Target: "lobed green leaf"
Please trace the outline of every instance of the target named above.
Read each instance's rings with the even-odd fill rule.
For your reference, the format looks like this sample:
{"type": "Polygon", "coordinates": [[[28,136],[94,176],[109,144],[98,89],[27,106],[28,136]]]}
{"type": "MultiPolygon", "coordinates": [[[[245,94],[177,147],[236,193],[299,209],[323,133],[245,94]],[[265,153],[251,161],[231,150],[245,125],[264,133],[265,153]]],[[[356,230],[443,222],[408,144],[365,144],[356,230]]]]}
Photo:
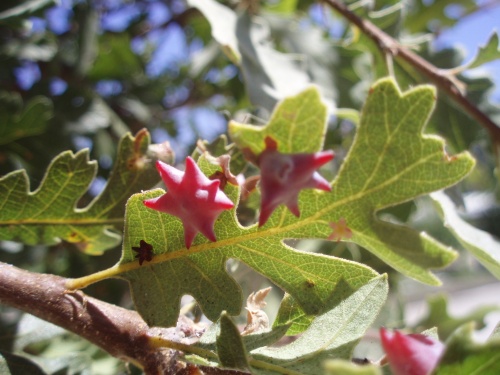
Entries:
{"type": "Polygon", "coordinates": [[[123,137],[119,146],[119,153],[113,171],[103,192],[98,196],[85,208],[78,207],[78,201],[86,191],[96,172],[97,163],[88,160],[89,150],[83,150],[74,154],[69,151],[61,153],[52,161],[39,187],[31,193],[28,177],[24,170],[13,171],[0,179],[0,239],[19,241],[29,245],[40,244],[54,244],[62,240],[76,244],[82,250],[90,254],[98,254],[117,245],[121,238],[115,231],[123,226],[124,206],[126,201],[132,193],[153,186],[159,179],[148,155],[149,135],[146,131],[140,131],[136,137],[129,135],[123,137]]]}
{"type": "Polygon", "coordinates": [[[260,348],[252,351],[251,354],[253,359],[302,374],[316,375],[323,373],[323,362],[328,359],[350,359],[354,348],[377,316],[386,299],[388,292],[387,275],[381,275],[367,283],[331,310],[315,318],[309,328],[296,340],[286,346],[260,348]]]}
{"type": "Polygon", "coordinates": [[[467,69],[472,69],[480,66],[486,63],[500,59],[500,42],[498,33],[494,32],[490,37],[488,41],[484,46],[480,47],[478,52],[474,59],[471,63],[467,65],[467,69]]]}
{"type": "MultiPolygon", "coordinates": [[[[301,215],[298,219],[285,208],[278,208],[264,226],[243,227],[238,222],[235,209],[223,212],[214,226],[217,242],[212,243],[199,234],[189,250],[184,248],[183,227],[178,218],[143,207],[143,200],[161,195],[164,191],[156,190],[135,195],[128,201],[122,259],[114,272],[130,281],[134,300],[138,310],[149,325],[168,326],[176,324],[181,295],[188,294],[195,298],[209,319],[216,320],[224,309],[231,315],[239,313],[242,301],[240,288],[226,271],[225,263],[230,258],[237,258],[268,278],[292,296],[304,315],[316,315],[336,306],[378,274],[361,264],[324,255],[301,252],[284,244],[282,240],[296,238],[328,238],[332,232],[331,224],[344,218],[353,234],[351,240],[365,247],[397,270],[420,281],[434,285],[440,282],[429,270],[445,266],[455,258],[455,253],[424,234],[407,227],[382,221],[376,217],[377,211],[458,182],[475,164],[467,152],[450,158],[444,151],[444,142],[437,137],[422,135],[422,130],[432,110],[435,99],[434,89],[428,86],[418,87],[402,95],[392,79],[383,79],[373,86],[363,111],[355,140],[332,186],[333,192],[306,190],[301,193],[299,202],[301,215]],[[132,250],[142,239],[153,246],[154,258],[140,267],[132,250]]],[[[249,149],[256,155],[263,149],[265,136],[269,135],[277,141],[279,150],[283,152],[314,152],[322,147],[327,112],[316,90],[312,88],[280,103],[267,126],[261,127],[230,123],[230,134],[240,147],[249,149]]],[[[197,161],[207,177],[221,169],[204,156],[197,161]]],[[[224,191],[236,205],[239,200],[239,187],[227,184],[224,191]]]]}
{"type": "Polygon", "coordinates": [[[435,202],[441,216],[444,220],[444,224],[466,249],[470,251],[474,257],[496,277],[500,279],[500,242],[493,236],[486,232],[476,228],[469,224],[460,217],[452,201],[443,192],[431,193],[431,197],[435,202]]]}

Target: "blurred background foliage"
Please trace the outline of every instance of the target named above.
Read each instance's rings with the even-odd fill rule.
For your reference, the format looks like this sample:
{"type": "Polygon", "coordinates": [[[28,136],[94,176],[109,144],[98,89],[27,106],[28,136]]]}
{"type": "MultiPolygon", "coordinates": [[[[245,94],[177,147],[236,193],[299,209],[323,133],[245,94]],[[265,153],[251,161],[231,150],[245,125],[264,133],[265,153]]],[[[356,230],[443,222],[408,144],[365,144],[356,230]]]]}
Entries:
{"type": "MultiPolygon", "coordinates": [[[[28,171],[33,191],[41,181],[49,162],[61,151],[88,148],[99,164],[98,175],[81,201],[82,206],[102,191],[113,164],[119,139],[127,132],[136,133],[143,128],[148,128],[154,143],[169,142],[179,162],[194,150],[198,139],[217,142],[203,146],[213,150],[227,150],[225,143],[216,138],[225,132],[228,118],[257,123],[265,121],[277,101],[312,84],[319,85],[331,111],[326,147],[335,150],[337,168],[345,156],[355,131],[358,114],[370,85],[377,79],[390,73],[385,57],[375,44],[322,3],[305,0],[184,1],[180,0],[3,0],[0,5],[0,176],[22,167],[28,171]]],[[[499,124],[500,118],[498,83],[480,66],[477,70],[455,69],[466,64],[462,48],[436,43],[436,37],[465,19],[480,13],[498,11],[497,1],[451,0],[372,0],[368,1],[346,1],[357,14],[368,19],[401,43],[463,82],[468,98],[499,124]]],[[[478,166],[468,179],[450,191],[467,220],[500,237],[500,209],[498,205],[498,156],[493,153],[488,133],[444,95],[439,94],[437,108],[426,130],[445,136],[450,153],[468,149],[477,158],[478,166]]],[[[50,337],[37,337],[30,343],[19,333],[45,323],[34,321],[9,308],[0,307],[0,351],[23,352],[26,357],[43,354],[44,361],[36,363],[49,373],[118,373],[126,370],[123,365],[69,335],[49,329],[50,337]],[[50,361],[61,348],[73,344],[76,358],[50,361]]],[[[30,246],[4,241],[0,245],[0,259],[26,269],[72,277],[82,276],[109,267],[119,259],[119,247],[97,258],[83,254],[74,245],[63,243],[53,246],[30,246]]],[[[385,219],[408,223],[459,249],[460,245],[444,228],[429,199],[423,198],[382,212],[385,219]]],[[[334,244],[311,240],[296,244],[299,248],[327,253],[363,262],[382,272],[390,271],[379,260],[352,244],[334,244]]],[[[457,278],[465,286],[492,280],[490,275],[464,253],[442,278],[457,278]]],[[[90,295],[130,308],[131,303],[125,283],[110,279],[86,290],[90,295]]],[[[395,60],[394,73],[402,90],[426,81],[412,66],[395,60]]],[[[234,275],[247,291],[256,290],[264,281],[240,264],[234,275]]],[[[402,309],[395,309],[399,297],[395,294],[395,302],[389,305],[384,323],[394,327],[403,323],[402,309]]],[[[240,207],[241,220],[254,220],[255,196],[240,207]]],[[[425,326],[435,325],[430,316],[425,326]]]]}

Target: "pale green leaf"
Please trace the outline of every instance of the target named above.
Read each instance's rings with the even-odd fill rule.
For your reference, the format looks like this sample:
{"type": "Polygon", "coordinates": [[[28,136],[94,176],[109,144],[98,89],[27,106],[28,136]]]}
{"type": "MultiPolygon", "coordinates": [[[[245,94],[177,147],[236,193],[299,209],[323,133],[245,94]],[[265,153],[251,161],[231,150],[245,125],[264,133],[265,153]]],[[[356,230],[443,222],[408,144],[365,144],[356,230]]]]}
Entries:
{"type": "Polygon", "coordinates": [[[10,22],[15,21],[28,16],[33,15],[47,8],[56,4],[56,0],[26,0],[15,6],[0,13],[0,22],[10,22]]]}
{"type": "Polygon", "coordinates": [[[290,327],[287,331],[287,335],[295,335],[299,334],[308,328],[315,316],[307,316],[302,310],[298,304],[291,295],[285,294],[284,298],[283,298],[275,320],[273,324],[273,328],[277,328],[283,325],[289,325],[290,327]]]}
{"type": "Polygon", "coordinates": [[[277,105],[267,125],[260,127],[230,121],[228,130],[232,139],[241,149],[249,149],[253,154],[258,155],[265,149],[265,137],[270,136],[278,142],[280,152],[287,153],[295,153],[299,152],[310,153],[322,150],[326,129],[327,109],[321,98],[319,91],[315,87],[311,87],[295,96],[287,98],[277,105]]]}
{"type": "Polygon", "coordinates": [[[298,93],[311,84],[311,74],[304,70],[304,59],[295,54],[285,53],[274,48],[269,41],[272,37],[271,24],[264,19],[257,20],[246,12],[238,16],[236,27],[236,35],[238,39],[238,47],[241,53],[241,69],[249,99],[253,105],[272,111],[278,101],[282,99],[298,93]]]}
{"type": "Polygon", "coordinates": [[[219,2],[212,0],[187,0],[188,5],[192,7],[196,7],[207,19],[211,26],[213,38],[219,43],[223,51],[233,63],[239,64],[241,59],[241,54],[239,50],[236,32],[237,14],[232,10],[219,2]]]}
{"type": "Polygon", "coordinates": [[[485,316],[491,312],[499,310],[498,306],[491,305],[478,307],[464,316],[457,318],[449,315],[448,310],[448,301],[445,295],[440,294],[427,298],[428,308],[427,316],[420,321],[415,325],[419,330],[423,328],[428,329],[428,328],[437,327],[440,339],[445,340],[459,327],[468,322],[473,321],[478,329],[481,329],[485,327],[485,316]]]}
{"type": "Polygon", "coordinates": [[[18,139],[39,134],[45,131],[47,125],[47,121],[53,116],[52,106],[52,102],[47,98],[43,96],[37,96],[27,101],[22,109],[22,100],[19,94],[2,92],[0,95],[0,104],[2,107],[2,111],[0,114],[0,145],[9,143],[18,139]]]}
{"type": "Polygon", "coordinates": [[[437,368],[433,373],[436,375],[494,375],[500,373],[500,341],[497,339],[493,339],[484,344],[475,343],[472,337],[474,325],[471,323],[460,327],[450,338],[446,343],[446,348],[442,358],[437,368]]]}
{"type": "Polygon", "coordinates": [[[486,63],[500,59],[500,42],[498,33],[494,32],[491,36],[488,41],[484,46],[480,47],[478,52],[474,59],[471,63],[467,65],[467,69],[472,69],[480,66],[486,63]]]}
{"type": "Polygon", "coordinates": [[[240,332],[229,316],[224,311],[221,315],[219,322],[220,326],[220,332],[216,340],[217,355],[223,367],[227,368],[245,370],[249,368],[248,361],[246,354],[246,350],[241,338],[240,332]]]}
{"type": "Polygon", "coordinates": [[[324,375],[338,375],[340,374],[345,375],[380,375],[382,374],[381,370],[377,367],[373,365],[359,365],[355,364],[350,361],[342,360],[328,360],[330,361],[325,361],[324,366],[325,370],[324,375]]]}
{"type": "Polygon", "coordinates": [[[469,224],[461,218],[457,212],[454,204],[443,192],[431,193],[431,197],[435,202],[439,212],[444,220],[444,224],[453,234],[467,250],[469,250],[475,258],[495,276],[500,279],[500,243],[495,237],[484,231],[476,228],[469,224]]]}
{"type": "MultiPolygon", "coordinates": [[[[242,227],[237,221],[234,210],[223,212],[215,226],[217,242],[212,243],[199,234],[188,251],[184,246],[183,226],[178,218],[146,208],[141,201],[160,195],[164,192],[160,189],[132,196],[127,203],[123,254],[115,272],[130,281],[133,297],[137,309],[150,326],[167,326],[176,324],[179,309],[180,299],[185,293],[193,296],[209,319],[216,320],[223,309],[233,316],[240,313],[242,298],[240,287],[227,273],[225,264],[228,258],[238,258],[294,296],[302,308],[310,314],[316,314],[327,307],[326,302],[331,300],[331,296],[340,279],[351,287],[335,294],[337,302],[346,297],[377,275],[374,271],[363,265],[322,255],[297,251],[282,243],[282,239],[299,236],[314,236],[314,228],[298,232],[289,215],[284,215],[281,226],[273,228],[242,227]],[[154,257],[151,262],[147,262],[140,266],[131,247],[138,246],[142,239],[153,246],[154,257]]],[[[211,164],[203,156],[199,161],[202,170],[209,176],[220,168],[211,164]]],[[[238,202],[239,188],[227,183],[224,191],[233,202],[238,202]]]]}
{"type": "MultiPolygon", "coordinates": [[[[475,163],[467,152],[451,157],[445,153],[443,140],[435,136],[423,135],[422,131],[434,106],[435,100],[435,90],[430,86],[420,86],[402,94],[392,79],[382,79],[372,86],[366,103],[363,109],[356,137],[336,179],[332,184],[333,192],[327,194],[306,190],[302,194],[305,204],[301,205],[301,215],[294,238],[303,238],[299,230],[314,226],[316,238],[328,238],[333,231],[328,223],[337,223],[342,217],[354,234],[350,240],[368,249],[392,267],[406,275],[422,282],[435,285],[440,281],[431,273],[430,269],[444,267],[456,257],[455,253],[423,233],[419,233],[409,228],[378,220],[376,212],[386,207],[392,206],[456,183],[468,173],[475,163]]],[[[318,111],[306,93],[313,97],[313,88],[304,93],[281,103],[267,127],[260,127],[230,123],[229,132],[235,142],[257,154],[262,150],[265,136],[270,135],[277,141],[279,150],[285,153],[318,151],[322,143],[314,140],[320,128],[319,116],[310,115],[318,111]],[[283,130],[287,118],[289,122],[289,131],[283,130]],[[307,129],[299,125],[307,121],[307,129]],[[301,140],[309,134],[308,141],[301,140]]],[[[265,227],[278,225],[291,215],[284,211],[277,210],[265,227]]]]}
{"type": "Polygon", "coordinates": [[[118,155],[113,171],[103,192],[84,208],[77,207],[77,202],[86,191],[96,172],[96,162],[88,161],[88,150],[82,150],[75,154],[68,151],[60,154],[52,161],[39,187],[34,191],[30,191],[29,180],[24,170],[13,171],[0,179],[0,239],[17,241],[32,245],[37,244],[54,244],[62,240],[77,244],[80,249],[91,254],[98,254],[105,250],[115,246],[120,242],[120,236],[112,230],[122,228],[125,202],[131,194],[154,185],[159,179],[148,153],[149,135],[146,131],[141,131],[135,138],[129,135],[124,136],[120,142],[118,155]]]}
{"type": "MultiPolygon", "coordinates": [[[[411,2],[411,7],[407,7],[408,12],[405,21],[405,27],[412,33],[418,33],[429,29],[433,22],[441,27],[451,27],[462,18],[452,18],[447,14],[446,9],[449,6],[458,2],[455,0],[441,0],[430,3],[424,0],[416,0],[411,2]]],[[[478,5],[475,0],[461,0],[460,5],[463,10],[462,17],[475,11],[478,5]]]]}
{"type": "MultiPolygon", "coordinates": [[[[198,8],[210,24],[213,38],[219,43],[222,49],[231,61],[239,66],[241,70],[248,96],[253,105],[261,107],[271,111],[278,100],[297,93],[307,87],[311,82],[311,74],[304,70],[304,59],[296,54],[288,54],[278,50],[269,42],[272,37],[271,23],[264,18],[256,19],[250,16],[248,11],[236,12],[214,0],[188,0],[189,5],[198,8]]],[[[293,1],[289,1],[280,9],[284,11],[294,6],[293,1]]]]}
{"type": "Polygon", "coordinates": [[[489,338],[490,339],[500,339],[500,323],[498,323],[495,327],[489,338]]]}
{"type": "Polygon", "coordinates": [[[388,290],[387,275],[381,275],[364,285],[331,310],[315,318],[309,328],[296,340],[286,346],[260,348],[251,352],[252,358],[267,363],[304,374],[318,375],[322,373],[322,362],[327,359],[350,359],[354,348],[377,316],[387,297],[388,290]]]}
{"type": "MultiPolygon", "coordinates": [[[[332,308],[377,275],[364,265],[323,255],[298,251],[284,244],[282,240],[290,238],[328,238],[333,230],[329,224],[344,218],[353,233],[352,240],[370,250],[394,268],[415,279],[432,284],[439,283],[428,269],[442,267],[454,259],[455,253],[432,239],[409,228],[377,220],[375,213],[380,209],[400,203],[455,183],[468,173],[474,160],[466,153],[451,158],[445,154],[443,140],[432,136],[423,136],[421,132],[434,104],[434,90],[428,86],[418,87],[403,95],[392,80],[386,79],[374,85],[364,109],[353,145],[334,183],[332,192],[305,190],[300,195],[301,216],[297,218],[284,208],[278,208],[264,226],[243,227],[238,223],[234,209],[222,213],[214,227],[217,241],[212,243],[199,234],[189,250],[185,248],[182,222],[175,217],[146,208],[141,201],[164,194],[161,189],[132,196],[127,205],[122,259],[112,272],[129,280],[137,309],[149,325],[170,326],[176,323],[181,295],[188,294],[193,296],[209,319],[216,320],[223,309],[231,315],[239,313],[242,302],[240,287],[227,273],[225,264],[228,258],[237,258],[268,278],[294,298],[305,314],[314,315],[332,308]],[[131,247],[137,247],[142,239],[153,246],[154,258],[140,266],[131,247]]],[[[310,89],[297,96],[283,101],[266,127],[230,123],[230,133],[240,146],[258,154],[264,147],[264,139],[268,135],[275,139],[281,152],[313,152],[322,148],[327,112],[315,89],[310,89]]],[[[197,162],[207,177],[220,170],[219,166],[212,164],[203,155],[197,162]]],[[[224,191],[232,201],[238,203],[239,188],[228,183],[224,191]]]]}

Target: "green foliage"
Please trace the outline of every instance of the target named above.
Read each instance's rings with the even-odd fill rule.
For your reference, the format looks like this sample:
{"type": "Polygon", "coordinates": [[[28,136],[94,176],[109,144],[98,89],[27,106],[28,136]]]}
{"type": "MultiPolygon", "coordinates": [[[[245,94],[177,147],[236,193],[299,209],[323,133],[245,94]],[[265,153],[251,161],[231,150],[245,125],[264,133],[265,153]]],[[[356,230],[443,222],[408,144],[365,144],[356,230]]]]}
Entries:
{"type": "Polygon", "coordinates": [[[428,298],[428,312],[427,316],[415,325],[420,329],[430,329],[436,326],[440,339],[445,340],[457,329],[468,322],[474,322],[477,329],[482,329],[485,325],[485,318],[487,314],[493,311],[497,311],[498,307],[493,305],[489,306],[483,306],[475,310],[464,316],[458,318],[450,316],[448,312],[448,302],[446,296],[442,295],[438,295],[428,298]]]}
{"type": "Polygon", "coordinates": [[[238,329],[227,315],[226,313],[222,313],[219,321],[220,327],[220,333],[216,340],[216,347],[219,359],[222,367],[235,369],[246,370],[251,366],[249,366],[245,348],[238,329]]]}
{"type": "Polygon", "coordinates": [[[309,328],[295,341],[288,345],[280,347],[270,347],[257,349],[252,352],[253,358],[304,374],[318,374],[322,372],[322,362],[327,359],[351,359],[353,349],[369,327],[373,322],[385,301],[388,290],[387,278],[383,275],[371,280],[345,299],[337,306],[329,311],[315,318],[309,328]]]}
{"type": "Polygon", "coordinates": [[[114,35],[105,34],[99,39],[97,55],[94,63],[88,74],[90,78],[97,80],[102,79],[124,79],[140,72],[141,64],[139,59],[131,50],[127,48],[131,42],[130,38],[126,35],[122,34],[114,35]],[[120,66],[120,70],[116,70],[116,66],[120,66]]]}
{"type": "Polygon", "coordinates": [[[20,138],[37,135],[44,132],[47,126],[47,122],[52,116],[52,104],[48,98],[41,96],[35,97],[28,101],[22,109],[22,100],[19,94],[2,92],[0,95],[0,106],[8,110],[3,111],[0,115],[0,145],[7,144],[20,138]]]}
{"type": "Polygon", "coordinates": [[[218,42],[222,49],[222,50],[232,62],[239,64],[241,60],[241,54],[238,47],[238,40],[235,36],[237,19],[236,14],[223,5],[215,1],[193,0],[188,0],[189,5],[197,8],[202,12],[209,22],[212,28],[212,37],[218,42]]]}
{"type": "Polygon", "coordinates": [[[477,54],[472,62],[467,67],[468,69],[472,69],[480,66],[486,63],[500,59],[500,46],[499,37],[498,33],[494,32],[491,36],[486,44],[480,48],[477,54]]]}
{"type": "Polygon", "coordinates": [[[460,374],[480,374],[489,375],[497,374],[500,370],[500,341],[494,339],[484,344],[479,344],[473,341],[472,335],[474,327],[472,323],[463,326],[454,333],[447,342],[447,347],[442,359],[434,373],[437,375],[460,374]]]}
{"type": "Polygon", "coordinates": [[[271,136],[278,144],[278,150],[283,153],[311,153],[322,150],[326,128],[327,109],[321,98],[320,94],[316,88],[311,88],[294,97],[288,98],[277,106],[272,115],[266,127],[259,127],[238,123],[234,121],[230,121],[228,130],[231,138],[241,149],[250,151],[255,155],[259,155],[265,148],[265,138],[271,136]]]}
{"type": "Polygon", "coordinates": [[[13,345],[13,352],[19,364],[26,365],[25,369],[16,368],[11,375],[32,373],[37,374],[53,374],[61,372],[67,373],[92,374],[103,374],[116,373],[123,369],[124,365],[119,360],[107,357],[102,350],[74,334],[70,333],[59,327],[28,314],[24,314],[20,321],[17,330],[17,337],[13,345]]]}
{"type": "MultiPolygon", "coordinates": [[[[429,272],[429,268],[441,268],[456,258],[453,252],[424,235],[403,227],[383,222],[377,219],[375,213],[383,208],[401,203],[420,195],[451,185],[465,176],[474,164],[473,159],[466,153],[451,158],[445,153],[443,141],[435,137],[422,135],[422,130],[432,109],[435,98],[434,90],[429,87],[420,87],[404,94],[400,93],[394,82],[390,80],[382,80],[373,86],[362,113],[356,137],[338,175],[333,183],[333,194],[318,195],[317,203],[307,206],[300,219],[305,222],[321,222],[327,224],[344,218],[354,234],[351,240],[368,249],[397,270],[422,282],[437,284],[438,280],[429,272]]],[[[317,151],[321,145],[313,143],[313,135],[320,132],[320,120],[310,123],[310,100],[306,93],[280,105],[266,128],[253,127],[231,123],[229,128],[230,134],[240,147],[249,148],[257,154],[263,147],[263,138],[277,128],[282,132],[273,135],[281,152],[306,152],[317,151]],[[282,123],[285,116],[290,122],[290,132],[284,132],[282,123]],[[309,120],[307,127],[299,127],[305,117],[309,120]],[[308,144],[304,145],[302,139],[307,139],[308,144]]],[[[327,225],[315,236],[326,238],[331,230],[327,225]]]]}
{"type": "MultiPolygon", "coordinates": [[[[438,22],[440,26],[451,26],[457,22],[457,20],[449,16],[446,12],[446,8],[456,2],[452,0],[443,0],[430,4],[422,0],[414,0],[410,8],[410,12],[405,21],[405,25],[408,30],[413,33],[425,30],[432,21],[438,22]]],[[[463,16],[475,10],[477,6],[476,2],[472,0],[460,1],[460,6],[463,7],[463,16]]]]}
{"type": "Polygon", "coordinates": [[[45,9],[56,4],[55,0],[26,0],[15,6],[11,8],[4,10],[0,13],[0,23],[15,23],[19,22],[22,17],[32,16],[45,9]]]}
{"type": "Polygon", "coordinates": [[[53,244],[63,240],[77,245],[81,250],[91,254],[98,254],[117,245],[120,241],[120,236],[115,232],[123,226],[124,204],[132,193],[155,184],[160,178],[151,172],[154,168],[148,154],[149,136],[146,132],[141,132],[135,137],[128,135],[121,140],[115,166],[106,188],[85,208],[78,207],[78,200],[82,197],[95,175],[96,163],[88,161],[88,150],[83,150],[75,154],[69,151],[59,155],[50,165],[42,182],[36,190],[30,191],[28,178],[24,170],[12,172],[0,179],[1,202],[2,212],[0,220],[0,238],[4,240],[18,240],[30,245],[39,244],[53,244]]]}
{"type": "Polygon", "coordinates": [[[476,228],[465,221],[461,218],[450,198],[443,193],[439,192],[431,195],[437,206],[440,214],[443,218],[445,224],[464,247],[474,255],[480,263],[484,265],[495,277],[500,278],[500,243],[495,237],[486,232],[476,228]]]}
{"type": "MultiPolygon", "coordinates": [[[[213,330],[208,331],[200,340],[203,348],[213,347],[214,336],[216,335],[217,351],[222,367],[245,369],[251,367],[252,373],[261,374],[306,374],[314,375],[322,373],[322,363],[327,359],[347,359],[351,357],[353,349],[364,334],[366,330],[373,322],[384,303],[388,292],[387,277],[383,275],[373,279],[359,289],[344,300],[336,307],[329,311],[316,317],[308,329],[296,340],[289,344],[276,347],[258,347],[252,350],[248,346],[254,334],[241,337],[235,334],[236,328],[224,312],[213,330]]],[[[277,333],[279,328],[271,331],[277,333]]],[[[273,334],[276,340],[280,337],[273,334]]],[[[262,333],[256,335],[262,337],[262,333]]]]}
{"type": "MultiPolygon", "coordinates": [[[[336,304],[374,276],[372,271],[358,264],[347,263],[341,259],[296,252],[281,242],[287,238],[327,238],[332,230],[328,223],[344,218],[354,233],[353,241],[363,245],[400,271],[424,282],[434,283],[438,282],[427,269],[445,266],[454,258],[454,253],[426,236],[406,228],[379,221],[372,214],[377,210],[446,186],[461,179],[472,166],[472,159],[466,154],[450,159],[444,154],[442,140],[419,135],[433,103],[433,91],[429,88],[421,88],[402,96],[393,82],[385,80],[375,86],[363,113],[356,140],[333,186],[333,194],[305,190],[301,196],[301,218],[295,218],[286,210],[279,208],[263,228],[240,226],[233,212],[223,212],[215,226],[217,242],[209,243],[199,235],[189,250],[184,249],[181,222],[175,217],[149,210],[143,206],[142,201],[160,195],[162,190],[134,195],[127,203],[125,235],[119,273],[130,282],[137,309],[150,325],[173,325],[177,319],[180,299],[183,294],[194,295],[208,318],[215,319],[223,309],[230,314],[238,314],[242,300],[238,285],[225,273],[225,261],[232,257],[240,259],[292,295],[306,314],[317,314],[336,304]],[[153,246],[154,258],[147,266],[137,264],[133,250],[142,239],[153,246]],[[422,140],[411,149],[415,153],[409,154],[405,146],[411,137],[413,143],[418,135],[422,140]],[[389,171],[382,168],[383,164],[397,166],[389,171]],[[415,117],[413,113],[425,114],[423,118],[415,117]],[[377,119],[387,119],[382,123],[373,123],[377,119]],[[153,300],[150,295],[153,290],[157,291],[153,300]],[[415,239],[403,245],[410,236],[415,239]],[[405,185],[412,180],[419,184],[405,185]],[[410,105],[415,100],[419,106],[410,105]]],[[[326,113],[316,90],[307,90],[298,96],[282,102],[273,115],[268,126],[261,128],[231,124],[230,133],[242,148],[249,148],[257,153],[262,150],[264,136],[271,135],[286,152],[316,151],[321,147],[326,113]],[[302,125],[304,117],[308,119],[307,127],[302,125]]],[[[202,156],[199,163],[203,171],[209,176],[218,170],[202,156]]],[[[238,202],[238,189],[229,183],[224,191],[234,202],[238,202]]]]}
{"type": "MultiPolygon", "coordinates": [[[[475,1],[376,0],[371,2],[345,1],[350,9],[435,66],[435,75],[426,76],[410,62],[390,50],[382,40],[377,43],[325,4],[297,0],[234,2],[210,0],[189,0],[183,2],[118,1],[124,8],[89,1],[63,2],[57,12],[45,12],[57,3],[52,0],[5,0],[0,6],[0,171],[0,261],[48,273],[65,272],[68,289],[79,288],[115,276],[128,281],[136,309],[150,326],[178,326],[167,331],[187,335],[196,324],[179,315],[183,295],[192,295],[211,324],[198,342],[194,336],[181,338],[178,358],[208,366],[238,369],[258,374],[380,374],[389,371],[376,365],[358,366],[352,363],[355,348],[372,325],[399,326],[393,315],[381,313],[391,285],[395,290],[402,275],[436,287],[441,282],[433,272],[445,268],[461,254],[449,246],[458,246],[471,253],[495,278],[500,276],[497,238],[468,224],[448,197],[434,192],[453,185],[456,202],[469,193],[498,194],[498,133],[487,134],[469,114],[478,109],[499,125],[500,106],[490,100],[494,82],[486,74],[463,78],[459,73],[499,59],[499,36],[495,32],[467,65],[458,47],[435,51],[431,33],[461,22],[450,10],[459,5],[462,17],[483,7],[475,1]],[[223,213],[215,223],[216,243],[198,234],[190,250],[184,248],[183,226],[177,218],[145,208],[142,201],[166,193],[153,187],[160,179],[153,165],[157,158],[173,164],[172,150],[165,145],[150,145],[150,137],[156,142],[168,139],[179,154],[193,154],[204,174],[227,182],[223,189],[237,207],[223,213]],[[332,192],[305,189],[299,196],[300,218],[280,206],[262,228],[255,224],[260,201],[257,159],[269,135],[283,153],[314,153],[324,148],[336,150],[336,159],[318,172],[332,183],[332,192]],[[271,328],[245,335],[239,333],[243,296],[260,288],[264,279],[276,286],[273,293],[284,292],[283,300],[269,301],[270,311],[278,313],[271,328]],[[421,201],[413,199],[431,193],[446,229],[418,217],[421,201]],[[469,108],[427,84],[440,77],[452,79],[440,87],[451,85],[467,97],[469,108]],[[152,246],[153,258],[139,263],[134,250],[143,240],[152,246]],[[219,122],[222,111],[228,119],[228,135],[218,137],[208,112],[219,122]],[[107,24],[116,12],[133,9],[128,25],[107,24]],[[67,13],[67,30],[55,29],[50,15],[67,13]],[[123,231],[122,257],[114,267],[88,275],[115,262],[123,231]],[[106,179],[106,187],[97,197],[89,185],[106,179]],[[249,277],[237,268],[243,262],[256,272],[249,277]],[[230,169],[213,157],[230,154],[230,169]],[[164,52],[170,42],[180,50],[164,52]],[[302,335],[294,341],[285,335],[302,335]],[[64,87],[53,90],[58,80],[64,87]]],[[[26,316],[17,321],[17,334],[13,334],[17,318],[2,307],[0,314],[0,373],[111,373],[123,372],[126,365],[62,330],[26,316]]],[[[437,327],[441,338],[449,337],[446,354],[435,374],[498,373],[498,326],[485,345],[472,342],[470,320],[480,329],[491,306],[476,309],[466,317],[454,318],[447,313],[447,297],[429,299],[429,316],[420,321],[418,329],[437,327]]],[[[129,306],[127,293],[104,282],[88,292],[93,296],[129,306]]],[[[474,271],[483,277],[487,271],[459,260],[442,280],[452,284],[455,277],[474,271]]],[[[498,228],[498,218],[487,213],[481,213],[489,228],[498,228]]]]}

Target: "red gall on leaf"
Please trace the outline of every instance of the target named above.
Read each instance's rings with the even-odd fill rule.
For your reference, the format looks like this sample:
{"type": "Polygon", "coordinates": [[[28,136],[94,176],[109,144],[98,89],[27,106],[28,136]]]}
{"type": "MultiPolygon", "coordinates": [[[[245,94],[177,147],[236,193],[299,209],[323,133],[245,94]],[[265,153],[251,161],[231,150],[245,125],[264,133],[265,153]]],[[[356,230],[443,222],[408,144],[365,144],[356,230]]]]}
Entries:
{"type": "Polygon", "coordinates": [[[202,172],[191,157],[186,157],[185,173],[160,161],[155,164],[167,188],[167,193],[159,197],[146,200],[143,202],[146,206],[155,210],[176,216],[183,222],[186,249],[190,247],[197,233],[200,232],[211,241],[216,241],[214,230],[215,221],[222,212],[233,208],[234,204],[219,188],[220,180],[209,180],[202,172]]]}
{"type": "Polygon", "coordinates": [[[139,260],[139,265],[142,266],[143,262],[146,261],[150,262],[153,258],[153,246],[142,239],[140,242],[140,246],[138,247],[132,247],[132,250],[138,253],[135,257],[135,258],[139,260]]]}
{"type": "Polygon", "coordinates": [[[390,332],[381,327],[380,332],[382,345],[386,353],[386,359],[395,375],[427,375],[431,374],[437,365],[444,351],[444,344],[439,341],[427,336],[420,334],[410,334],[406,335],[397,331],[390,332]]]}
{"type": "Polygon", "coordinates": [[[351,229],[347,226],[346,220],[344,218],[340,218],[338,222],[330,222],[329,224],[332,229],[332,233],[328,238],[328,240],[331,240],[339,242],[343,239],[349,239],[351,238],[353,234],[351,229]]]}
{"type": "Polygon", "coordinates": [[[331,191],[331,187],[327,180],[320,176],[315,170],[330,161],[334,158],[334,154],[331,150],[308,154],[303,153],[295,154],[286,154],[280,153],[277,149],[277,143],[270,137],[265,138],[266,149],[260,155],[258,159],[258,163],[261,170],[261,180],[260,184],[261,192],[261,207],[259,221],[259,226],[263,226],[276,208],[283,203],[295,216],[299,217],[300,213],[298,205],[298,197],[301,190],[306,189],[314,188],[326,191],[331,191]]]}

